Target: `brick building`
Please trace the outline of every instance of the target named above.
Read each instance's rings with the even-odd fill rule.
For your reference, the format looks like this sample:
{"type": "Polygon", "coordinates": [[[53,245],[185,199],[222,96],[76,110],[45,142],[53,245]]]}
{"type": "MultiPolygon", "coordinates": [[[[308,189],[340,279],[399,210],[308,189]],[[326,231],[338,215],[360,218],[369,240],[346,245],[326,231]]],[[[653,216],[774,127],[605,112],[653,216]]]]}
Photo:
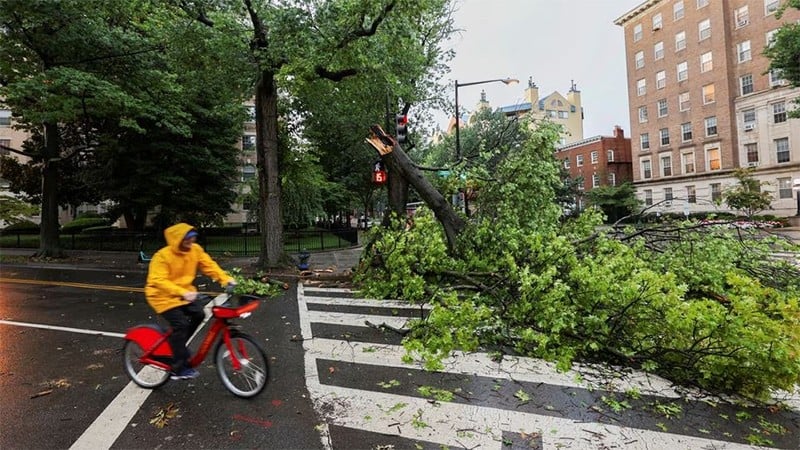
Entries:
{"type": "MultiPolygon", "coordinates": [[[[583,177],[583,190],[587,191],[600,186],[616,186],[627,181],[632,181],[631,150],[631,139],[626,137],[623,129],[619,126],[615,126],[613,130],[613,136],[596,136],[558,147],[555,155],[557,159],[563,161],[563,167],[569,171],[570,178],[583,177]]],[[[583,199],[577,199],[576,206],[580,209],[584,208],[583,199]]]]}
{"type": "Polygon", "coordinates": [[[773,195],[773,214],[787,216],[795,214],[795,204],[791,188],[792,180],[800,177],[800,120],[787,118],[787,112],[800,94],[800,89],[790,87],[778,74],[768,72],[769,60],[761,53],[781,24],[800,20],[800,12],[790,7],[779,21],[775,16],[780,0],[648,0],[618,18],[614,23],[624,28],[631,126],[633,178],[638,194],[647,206],[667,200],[659,205],[660,210],[670,212],[710,211],[724,208],[717,205],[724,191],[736,183],[732,175],[737,167],[754,167],[755,175],[773,195]]]}

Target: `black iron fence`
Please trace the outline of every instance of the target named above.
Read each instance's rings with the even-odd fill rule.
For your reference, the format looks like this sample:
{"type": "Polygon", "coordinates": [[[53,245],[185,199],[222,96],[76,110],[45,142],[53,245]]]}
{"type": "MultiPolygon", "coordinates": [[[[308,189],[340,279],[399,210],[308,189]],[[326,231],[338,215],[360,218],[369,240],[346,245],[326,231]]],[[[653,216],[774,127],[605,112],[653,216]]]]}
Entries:
{"type": "MultiPolygon", "coordinates": [[[[152,253],[165,245],[163,237],[160,233],[114,231],[99,233],[61,233],[60,242],[63,249],[70,250],[124,251],[152,253]]],[[[289,253],[298,253],[304,250],[317,251],[351,247],[358,244],[358,231],[354,229],[339,229],[335,230],[292,230],[284,232],[284,250],[289,253]]],[[[256,234],[233,234],[205,233],[201,231],[198,241],[211,255],[250,256],[259,256],[262,236],[256,234]]],[[[0,235],[0,248],[39,248],[39,233],[9,232],[0,235]]]]}

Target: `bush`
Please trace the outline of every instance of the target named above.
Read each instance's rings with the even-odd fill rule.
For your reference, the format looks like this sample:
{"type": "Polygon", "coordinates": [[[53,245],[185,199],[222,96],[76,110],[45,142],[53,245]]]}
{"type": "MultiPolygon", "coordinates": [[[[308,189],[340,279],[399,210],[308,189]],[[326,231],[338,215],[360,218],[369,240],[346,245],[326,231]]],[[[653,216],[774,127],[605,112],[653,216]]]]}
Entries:
{"type": "Polygon", "coordinates": [[[29,220],[25,220],[8,226],[1,231],[0,234],[14,234],[18,233],[23,234],[31,234],[38,233],[40,229],[39,225],[29,220]]]}
{"type": "Polygon", "coordinates": [[[81,234],[110,234],[119,229],[118,228],[110,225],[104,225],[102,226],[97,226],[85,228],[81,231],[81,234]]]}
{"type": "Polygon", "coordinates": [[[109,219],[88,217],[86,218],[78,218],[62,226],[61,231],[64,233],[78,233],[82,232],[86,228],[102,226],[106,226],[110,225],[109,219]]]}

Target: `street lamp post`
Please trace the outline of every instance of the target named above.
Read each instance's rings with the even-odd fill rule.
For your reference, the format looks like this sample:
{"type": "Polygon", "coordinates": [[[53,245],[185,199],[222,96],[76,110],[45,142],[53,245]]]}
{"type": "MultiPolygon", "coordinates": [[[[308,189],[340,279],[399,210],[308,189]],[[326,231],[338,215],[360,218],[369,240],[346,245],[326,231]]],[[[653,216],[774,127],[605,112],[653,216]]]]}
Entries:
{"type": "Polygon", "coordinates": [[[497,82],[501,82],[507,85],[516,84],[520,80],[509,78],[503,79],[495,79],[471,82],[464,83],[460,83],[455,79],[455,128],[456,150],[456,164],[461,160],[460,137],[460,118],[458,96],[458,90],[460,87],[497,82]]]}

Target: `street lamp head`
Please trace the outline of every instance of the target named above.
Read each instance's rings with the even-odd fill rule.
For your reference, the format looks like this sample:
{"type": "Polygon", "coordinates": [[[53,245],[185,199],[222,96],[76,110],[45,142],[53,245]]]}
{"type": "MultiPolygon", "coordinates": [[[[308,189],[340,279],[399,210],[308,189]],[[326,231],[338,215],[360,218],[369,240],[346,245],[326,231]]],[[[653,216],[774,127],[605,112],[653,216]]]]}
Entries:
{"type": "Polygon", "coordinates": [[[502,80],[501,80],[504,84],[509,85],[520,83],[518,79],[508,78],[502,80]]]}

